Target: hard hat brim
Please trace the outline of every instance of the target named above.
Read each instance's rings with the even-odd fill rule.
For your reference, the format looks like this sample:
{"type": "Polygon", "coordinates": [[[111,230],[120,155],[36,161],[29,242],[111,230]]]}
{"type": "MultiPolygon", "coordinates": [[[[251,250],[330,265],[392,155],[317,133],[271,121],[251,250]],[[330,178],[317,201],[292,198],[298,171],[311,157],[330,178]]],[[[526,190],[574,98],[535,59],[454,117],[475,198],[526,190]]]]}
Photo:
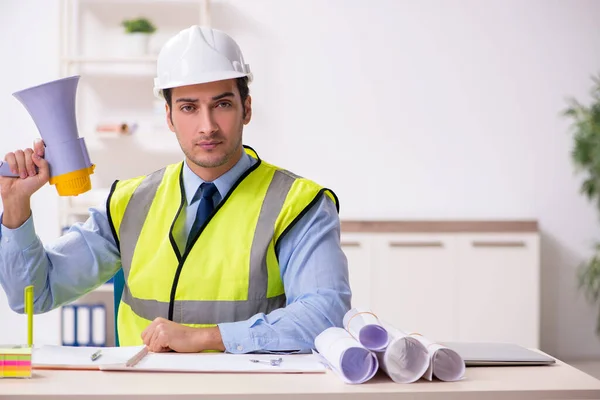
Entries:
{"type": "Polygon", "coordinates": [[[251,83],[253,78],[252,73],[247,73],[235,71],[220,71],[218,72],[201,74],[203,75],[197,79],[190,81],[173,81],[166,85],[156,85],[153,91],[155,96],[161,99],[164,98],[162,91],[165,89],[170,89],[178,87],[188,86],[232,79],[236,79],[242,77],[248,77],[248,83],[251,83]]]}

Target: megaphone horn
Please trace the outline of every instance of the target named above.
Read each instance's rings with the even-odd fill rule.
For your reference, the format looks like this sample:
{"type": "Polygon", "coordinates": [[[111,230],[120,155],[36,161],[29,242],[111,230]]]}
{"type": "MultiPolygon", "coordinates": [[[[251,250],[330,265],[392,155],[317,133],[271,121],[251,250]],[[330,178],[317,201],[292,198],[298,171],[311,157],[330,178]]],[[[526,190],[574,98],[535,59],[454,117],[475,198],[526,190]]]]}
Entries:
{"type": "MultiPolygon", "coordinates": [[[[45,158],[48,162],[50,170],[50,184],[55,185],[60,196],[76,196],[92,189],[89,175],[93,173],[95,165],[91,163],[84,139],[79,137],[75,113],[75,103],[77,87],[80,76],[71,76],[22,90],[13,94],[24,106],[32,118],[45,144],[45,158]]],[[[10,171],[9,165],[0,161],[0,176],[18,177],[10,171]]]]}

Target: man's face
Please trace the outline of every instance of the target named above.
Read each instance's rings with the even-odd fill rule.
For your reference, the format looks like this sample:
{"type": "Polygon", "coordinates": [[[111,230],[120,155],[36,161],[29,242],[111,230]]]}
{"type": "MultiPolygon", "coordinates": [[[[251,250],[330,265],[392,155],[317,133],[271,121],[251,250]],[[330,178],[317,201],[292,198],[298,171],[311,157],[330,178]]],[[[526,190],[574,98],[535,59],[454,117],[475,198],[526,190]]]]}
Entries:
{"type": "Polygon", "coordinates": [[[249,96],[246,100],[246,114],[244,118],[242,103],[235,79],[214,82],[180,87],[172,89],[171,111],[167,105],[167,120],[171,131],[175,132],[178,140],[191,168],[197,173],[200,169],[209,179],[202,177],[206,180],[212,180],[229,170],[239,159],[242,153],[242,136],[243,126],[249,122],[251,117],[251,100],[249,96]],[[212,169],[207,175],[206,169],[212,169]]]}

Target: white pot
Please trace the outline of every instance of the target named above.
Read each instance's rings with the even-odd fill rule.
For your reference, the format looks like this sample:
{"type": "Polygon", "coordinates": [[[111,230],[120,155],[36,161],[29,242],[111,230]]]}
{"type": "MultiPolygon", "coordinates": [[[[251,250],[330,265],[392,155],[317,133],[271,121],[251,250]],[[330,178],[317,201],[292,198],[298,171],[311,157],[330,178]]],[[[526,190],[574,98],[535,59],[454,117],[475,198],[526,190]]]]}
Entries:
{"type": "Polygon", "coordinates": [[[122,50],[125,55],[130,57],[143,56],[148,54],[148,48],[149,44],[150,34],[137,32],[135,33],[129,33],[125,34],[122,43],[122,50]]]}

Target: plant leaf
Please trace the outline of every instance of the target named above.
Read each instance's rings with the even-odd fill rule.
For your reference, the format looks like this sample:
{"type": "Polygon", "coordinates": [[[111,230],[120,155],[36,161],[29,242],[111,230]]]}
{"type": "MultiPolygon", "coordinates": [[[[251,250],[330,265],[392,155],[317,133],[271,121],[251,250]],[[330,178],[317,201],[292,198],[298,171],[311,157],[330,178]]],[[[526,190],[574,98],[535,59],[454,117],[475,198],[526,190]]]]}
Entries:
{"type": "MultiPolygon", "coordinates": [[[[567,99],[567,107],[561,114],[571,120],[570,130],[573,137],[573,145],[570,155],[576,171],[584,174],[580,189],[580,193],[595,204],[600,211],[600,75],[592,76],[593,85],[590,91],[592,99],[591,104],[587,106],[573,98],[567,99]]],[[[598,304],[600,300],[600,243],[596,243],[593,255],[586,261],[580,265],[577,271],[579,287],[584,293],[587,300],[592,303],[598,304]]],[[[597,316],[596,327],[596,334],[600,336],[600,311],[597,316]]]]}

